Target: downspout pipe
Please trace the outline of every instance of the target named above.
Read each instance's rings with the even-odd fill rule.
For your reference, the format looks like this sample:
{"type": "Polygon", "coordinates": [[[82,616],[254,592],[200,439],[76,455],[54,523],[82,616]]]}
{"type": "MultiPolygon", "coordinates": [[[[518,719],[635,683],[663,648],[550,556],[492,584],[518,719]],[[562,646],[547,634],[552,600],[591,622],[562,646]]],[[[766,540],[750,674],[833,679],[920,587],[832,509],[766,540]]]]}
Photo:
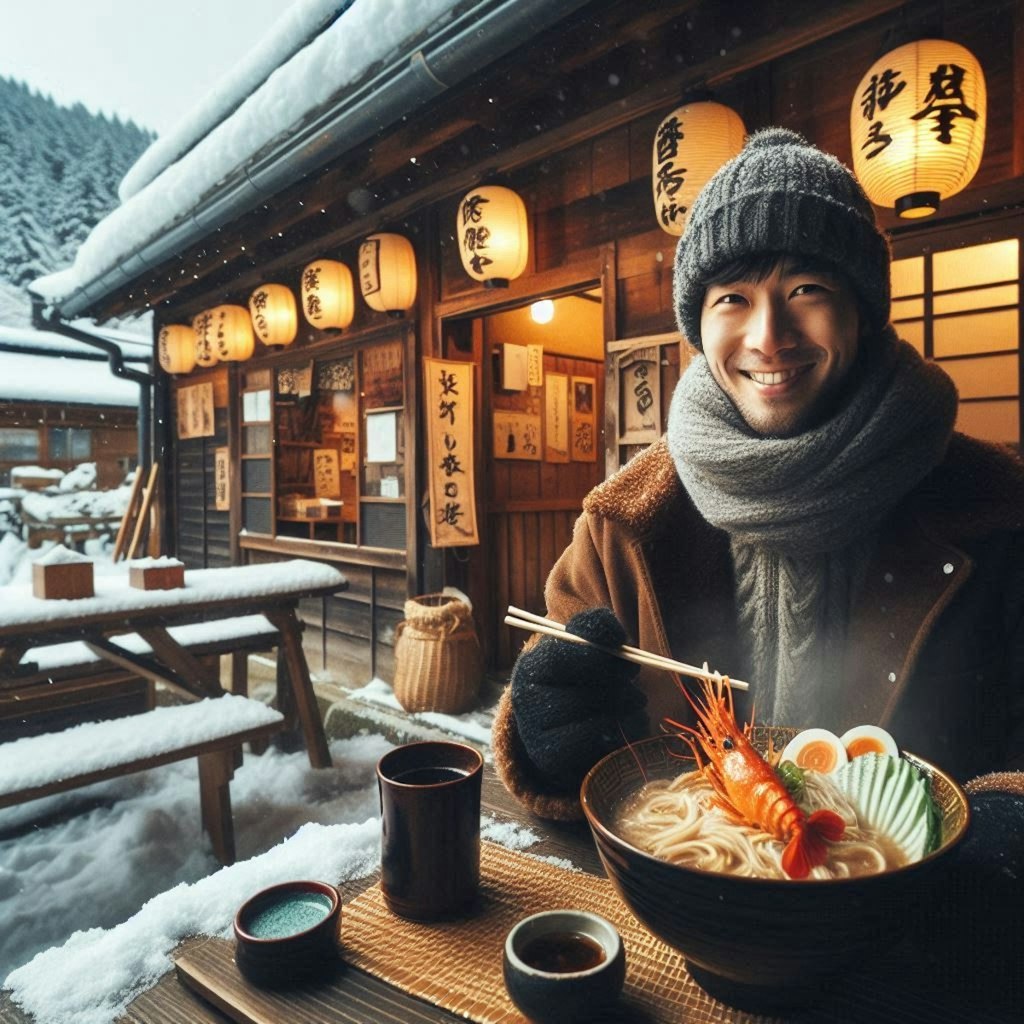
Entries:
{"type": "Polygon", "coordinates": [[[84,314],[93,305],[231,221],[247,213],[291,183],[321,168],[325,163],[367,141],[385,127],[414,113],[418,108],[542,32],[592,0],[481,0],[411,53],[407,52],[313,121],[287,136],[277,147],[250,160],[186,217],[56,304],[61,317],[71,319],[84,314]]]}
{"type": "Polygon", "coordinates": [[[56,310],[51,307],[47,310],[44,298],[28,290],[32,303],[32,325],[37,329],[53,332],[98,349],[106,354],[112,375],[138,384],[140,389],[138,413],[138,464],[140,471],[151,464],[152,438],[152,390],[155,376],[150,372],[136,369],[126,364],[122,351],[115,343],[71,325],[62,320],[56,310]]]}

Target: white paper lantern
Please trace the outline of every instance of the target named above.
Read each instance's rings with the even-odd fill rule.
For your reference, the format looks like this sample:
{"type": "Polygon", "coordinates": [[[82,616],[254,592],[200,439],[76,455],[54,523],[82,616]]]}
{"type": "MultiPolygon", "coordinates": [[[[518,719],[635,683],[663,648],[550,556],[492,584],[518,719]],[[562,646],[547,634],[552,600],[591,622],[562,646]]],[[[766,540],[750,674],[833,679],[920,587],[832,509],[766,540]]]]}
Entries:
{"type": "Polygon", "coordinates": [[[463,266],[469,276],[492,287],[503,287],[523,273],[528,260],[528,227],[526,207],[520,196],[512,190],[501,186],[482,186],[469,192],[460,202],[457,214],[457,234],[463,266]]]}
{"type": "Polygon", "coordinates": [[[359,251],[359,271],[361,292],[368,306],[377,311],[397,315],[413,306],[416,298],[417,282],[415,255],[412,245],[404,236],[390,233],[378,233],[367,237],[361,245],[359,251]]]}
{"type": "Polygon", "coordinates": [[[693,202],[708,180],[729,160],[738,155],[743,146],[746,131],[742,119],[730,108],[714,101],[700,101],[687,104],[676,109],[663,120],[656,131],[653,144],[652,187],[655,210],[659,225],[671,235],[682,235],[693,202]]]}
{"type": "Polygon", "coordinates": [[[218,358],[214,334],[214,309],[201,311],[193,320],[193,327],[195,338],[195,364],[203,367],[211,367],[217,364],[218,358]]]}
{"type": "Polygon", "coordinates": [[[978,170],[984,146],[986,119],[986,84],[980,63],[965,47],[947,40],[924,39],[898,47],[875,62],[862,79],[853,97],[850,118],[854,170],[872,203],[892,209],[902,218],[918,218],[934,214],[941,200],[964,190],[978,170]]]}
{"type": "Polygon", "coordinates": [[[226,304],[215,307],[212,311],[212,338],[218,362],[244,361],[252,356],[255,346],[253,331],[248,309],[239,305],[226,304]]]}
{"type": "Polygon", "coordinates": [[[282,347],[289,345],[294,341],[298,330],[296,301],[292,290],[283,284],[261,284],[251,295],[249,301],[249,311],[253,328],[261,341],[267,346],[282,347]]]}
{"type": "Polygon", "coordinates": [[[171,374],[186,374],[192,371],[196,364],[196,334],[192,327],[184,325],[166,325],[159,331],[157,346],[159,364],[164,371],[171,374]]]}
{"type": "Polygon", "coordinates": [[[354,316],[354,303],[353,280],[351,272],[345,264],[334,260],[322,259],[308,264],[302,272],[301,287],[302,311],[307,322],[314,327],[322,329],[344,329],[350,325],[354,316]]]}

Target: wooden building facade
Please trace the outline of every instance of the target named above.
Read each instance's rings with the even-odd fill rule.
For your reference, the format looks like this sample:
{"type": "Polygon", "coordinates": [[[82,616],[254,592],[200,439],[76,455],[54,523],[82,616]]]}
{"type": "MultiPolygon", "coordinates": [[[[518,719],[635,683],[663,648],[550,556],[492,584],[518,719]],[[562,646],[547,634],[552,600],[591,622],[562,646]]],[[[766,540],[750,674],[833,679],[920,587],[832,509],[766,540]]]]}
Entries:
{"type": "Polygon", "coordinates": [[[622,413],[629,364],[640,348],[657,368],[655,396],[662,423],[687,350],[676,333],[672,301],[672,266],[676,240],[658,225],[652,200],[652,144],[658,123],[697,88],[740,113],[748,132],[767,125],[789,126],[851,166],[850,109],[858,82],[877,57],[904,39],[940,35],[966,46],[980,60],[988,83],[988,127],[982,164],[971,185],[924,221],[904,221],[879,210],[897,255],[894,314],[902,333],[953,373],[962,394],[961,426],[984,437],[1021,443],[1021,252],[1024,235],[1024,5],[1016,0],[859,0],[845,3],[594,0],[566,7],[565,17],[412,112],[384,125],[370,142],[337,153],[316,172],[289,182],[256,209],[214,229],[91,305],[99,318],[151,305],[157,325],[184,324],[218,303],[246,305],[253,291],[272,281],[288,286],[299,305],[302,269],[317,258],[343,261],[356,276],[356,317],[345,330],[316,330],[300,315],[297,339],[286,347],[257,346],[252,358],[159,379],[160,452],[170,492],[163,533],[189,567],[305,556],[336,563],[351,580],[349,592],[308,609],[310,659],[347,682],[392,676],[394,632],[407,598],[454,584],[470,595],[490,669],[507,669],[523,640],[500,623],[508,603],[542,612],[545,575],[568,541],[584,495],[644,442],[624,433],[622,413]],[[432,547],[427,516],[425,358],[472,363],[475,388],[473,454],[478,545],[432,547]],[[527,270],[504,288],[484,288],[464,271],[458,251],[457,213],[461,197],[479,184],[504,184],[522,197],[529,215],[527,270]],[[359,297],[358,248],[375,231],[398,232],[413,242],[418,280],[416,304],[402,319],[373,311],[359,297]],[[540,458],[504,449],[518,425],[544,425],[550,387],[566,388],[570,425],[591,427],[591,445],[549,458],[540,435],[540,458]],[[505,345],[541,347],[540,384],[507,388],[505,345]],[[341,514],[312,519],[305,509],[318,493],[316,459],[331,451],[341,514]],[[553,300],[554,318],[540,326],[528,314],[534,301],[553,300]],[[199,434],[182,425],[198,408],[207,425],[199,434]]]}

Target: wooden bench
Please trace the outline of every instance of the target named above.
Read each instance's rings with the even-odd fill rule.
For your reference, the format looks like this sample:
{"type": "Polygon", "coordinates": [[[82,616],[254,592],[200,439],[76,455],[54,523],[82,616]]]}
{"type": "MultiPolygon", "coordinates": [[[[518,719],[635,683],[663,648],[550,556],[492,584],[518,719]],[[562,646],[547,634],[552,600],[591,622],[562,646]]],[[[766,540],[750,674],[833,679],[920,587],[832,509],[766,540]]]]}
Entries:
{"type": "Polygon", "coordinates": [[[226,695],[193,703],[160,708],[121,719],[80,724],[64,731],[32,736],[0,745],[0,809],[105,780],[193,757],[198,757],[201,821],[221,864],[234,863],[235,849],[229,785],[235,769],[242,763],[241,743],[265,740],[283,727],[284,716],[261,702],[239,695],[226,695]]]}
{"type": "MultiPolygon", "coordinates": [[[[0,682],[0,743],[96,719],[119,717],[152,709],[154,705],[153,683],[125,669],[115,668],[79,640],[29,649],[22,657],[17,678],[0,682]]],[[[232,655],[232,693],[248,694],[247,661],[249,653],[271,650],[280,644],[280,632],[262,615],[255,614],[169,628],[170,635],[198,659],[217,658],[222,654],[232,655]]],[[[150,645],[135,633],[116,637],[116,645],[137,656],[151,653],[150,645]]]]}

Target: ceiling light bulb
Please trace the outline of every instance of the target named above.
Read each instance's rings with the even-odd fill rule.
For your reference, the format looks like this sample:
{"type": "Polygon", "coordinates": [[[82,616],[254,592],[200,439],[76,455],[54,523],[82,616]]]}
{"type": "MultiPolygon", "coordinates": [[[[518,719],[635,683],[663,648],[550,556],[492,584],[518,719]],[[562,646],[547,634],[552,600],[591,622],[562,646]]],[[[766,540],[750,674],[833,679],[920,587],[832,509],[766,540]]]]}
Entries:
{"type": "Polygon", "coordinates": [[[545,299],[534,302],[531,306],[531,316],[535,323],[542,324],[547,324],[553,319],[554,313],[554,304],[552,300],[545,299]]]}

